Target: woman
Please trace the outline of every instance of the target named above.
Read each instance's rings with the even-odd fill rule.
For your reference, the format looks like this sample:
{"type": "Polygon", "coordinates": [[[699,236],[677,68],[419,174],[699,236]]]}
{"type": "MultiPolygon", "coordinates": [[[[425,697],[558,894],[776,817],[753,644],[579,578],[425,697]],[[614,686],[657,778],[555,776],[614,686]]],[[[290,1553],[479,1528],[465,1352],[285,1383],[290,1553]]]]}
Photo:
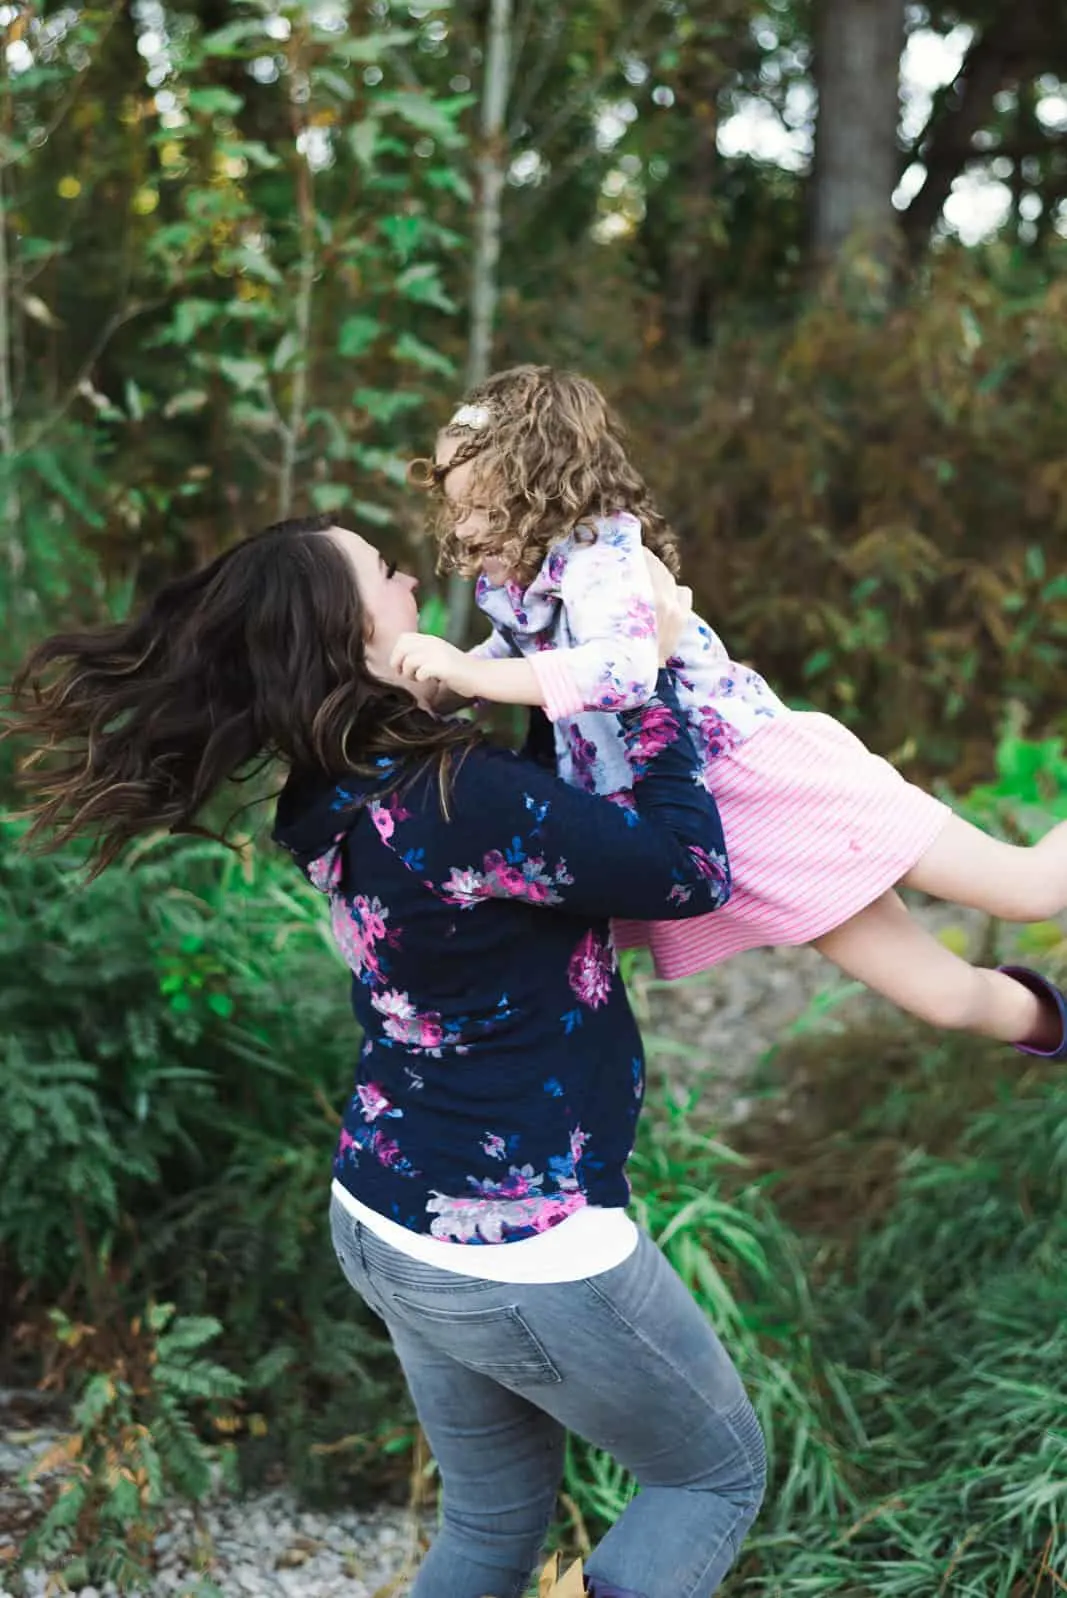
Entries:
{"type": "MultiPolygon", "coordinates": [[[[334,932],[349,965],[364,1044],[334,1163],[331,1233],[348,1281],[386,1323],[442,1475],[442,1526],[415,1581],[415,1598],[519,1598],[555,1507],[567,1428],[611,1452],[636,1478],[641,1490],[588,1561],[587,1590],[601,1598],[707,1598],[723,1579],[761,1502],[766,1464],[758,1422],[728,1356],[676,1274],[627,1215],[626,1163],[644,1090],[641,1044],[610,945],[609,917],[686,918],[711,911],[729,895],[726,859],[715,803],[694,778],[698,761],[666,669],[650,704],[614,721],[639,775],[629,807],[570,789],[530,759],[487,747],[467,724],[433,715],[434,683],[404,683],[389,664],[398,638],[418,625],[413,583],[358,535],[317,521],[288,521],[236,546],[203,570],[165,587],[140,617],[101,633],[57,636],[37,647],[15,685],[16,725],[44,756],[34,832],[52,843],[89,836],[97,871],[146,828],[187,829],[225,780],[266,755],[289,767],[275,835],[329,899],[334,932]]],[[[666,659],[686,611],[663,568],[659,573],[660,658],[666,659]]]]}

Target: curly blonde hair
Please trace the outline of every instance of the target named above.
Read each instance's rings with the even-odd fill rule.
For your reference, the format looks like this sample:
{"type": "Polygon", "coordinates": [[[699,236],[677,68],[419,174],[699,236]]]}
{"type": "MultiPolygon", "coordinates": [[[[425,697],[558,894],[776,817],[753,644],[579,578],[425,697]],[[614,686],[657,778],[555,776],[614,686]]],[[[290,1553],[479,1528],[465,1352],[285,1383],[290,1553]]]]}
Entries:
{"type": "Polygon", "coordinates": [[[498,373],[472,389],[438,438],[459,440],[445,467],[430,461],[414,463],[413,481],[439,494],[433,529],[439,545],[439,569],[474,576],[486,555],[500,559],[520,584],[532,581],[552,544],[593,519],[624,511],[641,521],[643,542],[677,575],[679,562],[676,537],[654,504],[647,485],[627,455],[623,427],[596,386],[581,376],[546,366],[520,365],[498,373]],[[460,505],[443,494],[444,481],[451,470],[472,460],[471,503],[460,505]],[[457,521],[472,507],[487,514],[486,530],[474,538],[461,541],[456,534],[457,521]]]}

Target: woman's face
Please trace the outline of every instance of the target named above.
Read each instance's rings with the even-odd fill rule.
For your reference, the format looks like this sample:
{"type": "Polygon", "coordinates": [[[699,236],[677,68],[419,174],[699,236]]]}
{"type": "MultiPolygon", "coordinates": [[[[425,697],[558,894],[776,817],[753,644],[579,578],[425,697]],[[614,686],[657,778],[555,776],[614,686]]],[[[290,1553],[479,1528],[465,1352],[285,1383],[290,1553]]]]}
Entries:
{"type": "MultiPolygon", "coordinates": [[[[366,620],[365,655],[368,668],[380,681],[393,683],[402,680],[390,669],[390,660],[394,646],[403,633],[417,631],[419,619],[416,597],[417,578],[399,571],[394,563],[388,563],[374,546],[357,533],[334,526],[326,534],[341,550],[354,574],[366,620]]],[[[404,686],[414,693],[418,686],[405,681],[404,686]]]]}

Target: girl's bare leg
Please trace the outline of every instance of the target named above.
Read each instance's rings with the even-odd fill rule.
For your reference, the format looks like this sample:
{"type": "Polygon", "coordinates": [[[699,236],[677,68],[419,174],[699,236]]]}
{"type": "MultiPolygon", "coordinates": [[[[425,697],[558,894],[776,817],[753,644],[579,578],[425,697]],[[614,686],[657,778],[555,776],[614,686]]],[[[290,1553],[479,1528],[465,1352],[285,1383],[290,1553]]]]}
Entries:
{"type": "Polygon", "coordinates": [[[896,893],[891,891],[813,945],[847,974],[922,1020],[941,1029],[965,1031],[1011,1043],[1022,1043],[1041,1049],[1054,1049],[1061,1040],[1061,1023],[1034,993],[1012,978],[995,970],[973,967],[949,951],[912,916],[896,893]]]}
{"type": "Polygon", "coordinates": [[[1023,922],[1049,920],[1067,910],[1067,822],[1059,824],[1034,846],[1016,846],[997,840],[953,814],[924,855],[902,880],[902,885],[958,905],[975,908],[1009,921],[1023,922]]]}

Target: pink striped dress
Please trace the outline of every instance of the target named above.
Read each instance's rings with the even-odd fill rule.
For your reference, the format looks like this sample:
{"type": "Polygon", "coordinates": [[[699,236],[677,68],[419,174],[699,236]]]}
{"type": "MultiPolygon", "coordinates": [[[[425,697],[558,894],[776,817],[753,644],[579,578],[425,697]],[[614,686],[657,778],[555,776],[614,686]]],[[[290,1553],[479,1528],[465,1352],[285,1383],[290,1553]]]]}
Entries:
{"type": "MultiPolygon", "coordinates": [[[[730,659],[722,642],[702,620],[692,617],[672,661],[684,710],[703,763],[702,776],[722,815],[733,880],[732,899],[719,912],[686,922],[615,923],[618,947],[649,946],[658,975],[670,979],[691,975],[750,948],[812,942],[842,924],[898,883],[932,843],[949,815],[946,806],[906,780],[831,716],[789,709],[758,674],[730,659]]],[[[572,785],[628,803],[634,780],[613,713],[646,702],[653,690],[659,664],[653,595],[642,552],[640,523],[626,513],[584,525],[553,546],[531,586],[493,586],[483,574],[477,585],[477,603],[494,625],[489,639],[474,652],[487,657],[528,656],[538,674],[554,729],[559,774],[572,785]]]]}

